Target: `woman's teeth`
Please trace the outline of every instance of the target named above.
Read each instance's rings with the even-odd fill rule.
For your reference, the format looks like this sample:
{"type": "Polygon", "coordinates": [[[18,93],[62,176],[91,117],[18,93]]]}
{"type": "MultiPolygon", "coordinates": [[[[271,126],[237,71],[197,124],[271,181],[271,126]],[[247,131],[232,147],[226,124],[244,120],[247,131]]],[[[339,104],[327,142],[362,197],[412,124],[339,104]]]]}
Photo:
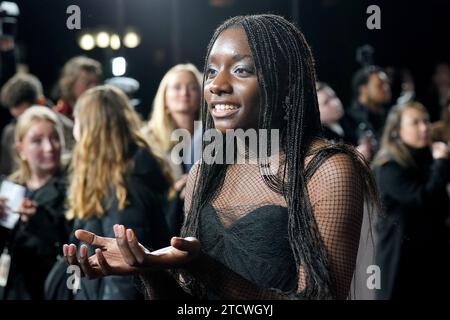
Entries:
{"type": "Polygon", "coordinates": [[[219,111],[232,110],[237,109],[238,107],[234,105],[218,104],[214,106],[215,109],[219,111]]]}

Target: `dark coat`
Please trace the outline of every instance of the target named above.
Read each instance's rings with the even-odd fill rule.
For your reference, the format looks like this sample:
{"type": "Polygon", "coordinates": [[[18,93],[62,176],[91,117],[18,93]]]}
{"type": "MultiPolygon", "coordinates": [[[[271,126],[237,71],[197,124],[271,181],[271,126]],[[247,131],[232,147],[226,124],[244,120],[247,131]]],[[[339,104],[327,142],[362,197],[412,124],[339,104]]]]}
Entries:
{"type": "MultiPolygon", "coordinates": [[[[167,184],[154,157],[146,149],[138,149],[133,158],[134,165],[131,174],[127,177],[126,184],[128,195],[127,206],[122,210],[118,210],[117,198],[104,199],[104,203],[108,203],[108,200],[112,200],[112,205],[106,209],[102,218],[94,217],[85,220],[76,220],[74,229],[84,229],[95,233],[100,236],[114,238],[113,224],[122,224],[127,228],[133,229],[139,242],[149,249],[157,249],[168,246],[170,242],[169,230],[161,207],[167,190],[167,184]]],[[[81,279],[81,290],[77,292],[75,299],[85,300],[110,299],[142,299],[143,295],[140,289],[140,281],[132,276],[110,276],[98,279],[81,279]]],[[[93,248],[89,248],[89,255],[95,254],[93,248]]],[[[73,238],[73,242],[79,245],[79,241],[73,238]]]]}
{"type": "Polygon", "coordinates": [[[417,168],[404,168],[393,160],[375,168],[374,172],[379,189],[385,216],[380,217],[376,226],[376,264],[381,268],[381,290],[378,290],[377,299],[387,299],[416,297],[420,294],[438,294],[437,290],[446,289],[445,284],[447,276],[447,272],[444,266],[448,263],[448,247],[445,234],[445,220],[448,215],[448,197],[445,185],[449,182],[449,160],[433,160],[429,148],[417,150],[409,149],[417,165],[417,168]]]}
{"type": "Polygon", "coordinates": [[[27,198],[37,202],[38,206],[36,214],[30,217],[27,223],[19,222],[13,230],[7,230],[1,227],[2,252],[6,242],[11,258],[11,264],[8,282],[2,293],[2,299],[43,299],[44,293],[44,282],[58,255],[61,251],[62,244],[67,242],[71,227],[65,217],[64,205],[66,197],[66,181],[64,173],[59,173],[39,189],[27,192],[27,198]]]}

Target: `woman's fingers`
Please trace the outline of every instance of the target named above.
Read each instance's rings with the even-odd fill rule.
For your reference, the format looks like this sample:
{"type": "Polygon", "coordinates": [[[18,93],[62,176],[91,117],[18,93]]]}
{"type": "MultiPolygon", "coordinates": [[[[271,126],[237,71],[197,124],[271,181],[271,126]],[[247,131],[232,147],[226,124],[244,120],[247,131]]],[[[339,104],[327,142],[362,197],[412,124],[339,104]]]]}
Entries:
{"type": "Polygon", "coordinates": [[[97,248],[95,251],[95,255],[96,255],[99,266],[104,276],[105,275],[109,275],[112,273],[112,269],[104,257],[102,252],[101,249],[97,248]]]}
{"type": "Polygon", "coordinates": [[[133,254],[138,264],[140,265],[144,262],[145,256],[146,255],[144,250],[137,240],[133,230],[131,229],[127,229],[126,232],[126,236],[131,253],[133,254]]]}
{"type": "Polygon", "coordinates": [[[88,249],[86,245],[81,245],[80,250],[80,259],[79,263],[82,270],[85,276],[86,276],[90,279],[95,278],[98,274],[98,272],[90,265],[88,253],[88,249]]]}
{"type": "Polygon", "coordinates": [[[80,229],[75,231],[75,237],[81,241],[88,244],[92,245],[96,247],[103,247],[107,245],[108,241],[108,240],[112,240],[110,239],[98,236],[95,234],[91,232],[84,230],[80,229]]]}
{"type": "Polygon", "coordinates": [[[128,265],[133,266],[138,266],[138,262],[136,258],[131,250],[129,246],[125,228],[123,225],[114,225],[114,231],[117,243],[118,246],[124,260],[128,265]]]}
{"type": "Polygon", "coordinates": [[[171,240],[171,245],[175,248],[182,251],[185,251],[192,255],[196,255],[200,250],[200,243],[196,238],[192,237],[183,238],[177,237],[173,237],[171,240]]]}
{"type": "Polygon", "coordinates": [[[63,255],[64,259],[67,264],[70,264],[68,258],[68,251],[69,245],[65,244],[63,246],[63,255]]]}
{"type": "Polygon", "coordinates": [[[67,252],[67,260],[68,264],[73,265],[79,265],[77,258],[77,253],[76,255],[77,249],[76,245],[72,244],[71,243],[68,247],[67,252]]]}

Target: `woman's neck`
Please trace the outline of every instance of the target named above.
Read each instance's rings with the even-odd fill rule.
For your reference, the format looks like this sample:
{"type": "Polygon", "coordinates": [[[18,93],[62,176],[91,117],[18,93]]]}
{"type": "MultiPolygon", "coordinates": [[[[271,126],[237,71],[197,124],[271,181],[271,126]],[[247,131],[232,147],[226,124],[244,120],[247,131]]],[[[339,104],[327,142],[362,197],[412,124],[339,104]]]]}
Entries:
{"type": "Polygon", "coordinates": [[[31,174],[31,176],[26,183],[27,187],[30,189],[34,190],[38,189],[47,183],[53,176],[55,172],[50,172],[46,171],[48,172],[36,172],[31,174]]]}
{"type": "Polygon", "coordinates": [[[184,113],[174,113],[171,115],[176,127],[180,129],[185,129],[189,131],[191,135],[193,134],[194,130],[194,114],[184,113]]]}

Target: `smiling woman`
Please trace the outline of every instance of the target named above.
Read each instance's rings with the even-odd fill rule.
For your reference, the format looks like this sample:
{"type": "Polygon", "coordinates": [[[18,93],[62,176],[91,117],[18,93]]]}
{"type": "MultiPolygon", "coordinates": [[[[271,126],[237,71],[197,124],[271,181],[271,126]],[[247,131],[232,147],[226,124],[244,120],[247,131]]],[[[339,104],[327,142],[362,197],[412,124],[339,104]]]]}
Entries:
{"type": "MultiPolygon", "coordinates": [[[[133,231],[117,224],[114,228],[116,239],[99,237],[80,229],[76,235],[80,240],[99,247],[94,256],[76,261],[74,247],[65,247],[64,252],[69,264],[81,264],[91,275],[140,273],[150,270],[171,270],[182,287],[196,297],[215,299],[344,299],[348,296],[355,265],[365,198],[370,206],[377,205],[377,192],[367,164],[353,148],[343,145],[332,145],[321,139],[321,127],[315,87],[315,73],[311,52],[301,32],[282,17],[273,15],[238,16],[228,20],[217,29],[209,45],[206,57],[202,109],[203,131],[214,128],[223,134],[229,129],[280,129],[280,166],[275,168],[268,158],[263,156],[254,164],[223,164],[199,162],[190,172],[186,190],[185,212],[186,216],[182,230],[182,238],[172,238],[170,247],[151,252],[138,243],[133,231]]],[[[147,287],[150,296],[158,290],[148,282],[147,287]]]]}

